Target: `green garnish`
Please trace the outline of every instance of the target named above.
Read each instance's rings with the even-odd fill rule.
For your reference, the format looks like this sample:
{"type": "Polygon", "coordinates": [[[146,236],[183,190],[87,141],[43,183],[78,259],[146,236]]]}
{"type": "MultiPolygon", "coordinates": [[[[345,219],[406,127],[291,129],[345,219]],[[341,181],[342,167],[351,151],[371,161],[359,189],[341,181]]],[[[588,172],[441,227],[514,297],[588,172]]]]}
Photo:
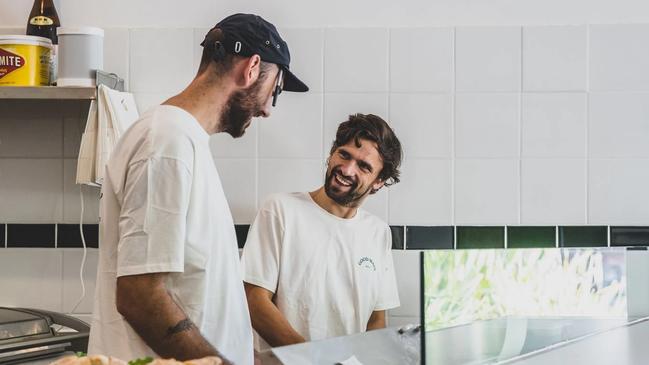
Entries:
{"type": "Polygon", "coordinates": [[[153,360],[154,359],[150,357],[146,357],[144,358],[139,358],[128,362],[128,365],[145,365],[151,363],[153,360]]]}
{"type": "Polygon", "coordinates": [[[88,355],[84,352],[77,352],[74,354],[78,357],[84,357],[88,355]]]}

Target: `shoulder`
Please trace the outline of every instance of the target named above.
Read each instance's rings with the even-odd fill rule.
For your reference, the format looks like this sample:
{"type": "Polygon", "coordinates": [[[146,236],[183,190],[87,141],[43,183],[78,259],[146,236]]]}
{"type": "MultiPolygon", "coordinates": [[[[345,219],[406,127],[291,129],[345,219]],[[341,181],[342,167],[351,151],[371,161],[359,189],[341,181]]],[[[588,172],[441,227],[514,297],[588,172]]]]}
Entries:
{"type": "Polygon", "coordinates": [[[283,192],[281,193],[274,193],[266,197],[264,201],[261,206],[261,209],[273,211],[280,211],[295,207],[305,203],[308,197],[309,196],[304,195],[309,193],[297,193],[299,192],[287,193],[283,192]]]}

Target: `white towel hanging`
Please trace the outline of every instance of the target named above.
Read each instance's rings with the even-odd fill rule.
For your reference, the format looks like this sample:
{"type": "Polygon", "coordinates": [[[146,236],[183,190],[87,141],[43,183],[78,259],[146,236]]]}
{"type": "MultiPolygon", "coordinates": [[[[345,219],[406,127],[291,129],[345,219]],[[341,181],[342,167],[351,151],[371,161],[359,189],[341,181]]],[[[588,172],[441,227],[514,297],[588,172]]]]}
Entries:
{"type": "Polygon", "coordinates": [[[113,90],[101,84],[98,88],[97,100],[91,102],[86,128],[82,138],[77,169],[77,184],[85,184],[93,186],[100,186],[103,182],[105,166],[119,138],[139,117],[133,95],[130,93],[113,90]]]}

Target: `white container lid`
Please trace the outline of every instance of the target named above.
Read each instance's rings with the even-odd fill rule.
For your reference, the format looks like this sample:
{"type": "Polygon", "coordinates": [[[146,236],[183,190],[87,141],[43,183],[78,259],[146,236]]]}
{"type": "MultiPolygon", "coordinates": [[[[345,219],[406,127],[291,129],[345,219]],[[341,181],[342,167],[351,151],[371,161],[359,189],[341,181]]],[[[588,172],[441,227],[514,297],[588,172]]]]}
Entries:
{"type": "Polygon", "coordinates": [[[104,30],[100,28],[94,27],[57,27],[57,35],[75,34],[80,35],[95,35],[99,36],[104,37],[104,30]]]}
{"type": "Polygon", "coordinates": [[[48,38],[38,36],[18,35],[0,35],[0,44],[21,44],[42,46],[52,48],[52,41],[48,38]]]}

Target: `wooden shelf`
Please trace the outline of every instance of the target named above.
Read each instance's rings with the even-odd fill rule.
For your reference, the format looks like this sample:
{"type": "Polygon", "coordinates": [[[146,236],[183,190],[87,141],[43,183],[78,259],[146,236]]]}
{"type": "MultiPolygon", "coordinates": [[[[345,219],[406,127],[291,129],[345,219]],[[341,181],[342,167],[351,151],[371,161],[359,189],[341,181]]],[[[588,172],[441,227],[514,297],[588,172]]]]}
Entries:
{"type": "Polygon", "coordinates": [[[51,86],[33,87],[11,86],[0,86],[0,100],[5,99],[21,99],[44,100],[89,100],[96,99],[97,91],[96,87],[63,87],[51,86]]]}

